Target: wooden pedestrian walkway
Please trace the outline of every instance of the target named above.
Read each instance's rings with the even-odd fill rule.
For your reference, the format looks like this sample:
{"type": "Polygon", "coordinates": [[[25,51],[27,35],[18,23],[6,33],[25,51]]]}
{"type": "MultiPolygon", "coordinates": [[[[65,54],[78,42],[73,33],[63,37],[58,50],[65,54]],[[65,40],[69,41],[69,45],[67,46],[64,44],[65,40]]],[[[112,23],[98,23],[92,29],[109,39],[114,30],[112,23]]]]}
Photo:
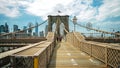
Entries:
{"type": "Polygon", "coordinates": [[[82,52],[81,51],[70,44],[66,42],[63,42],[59,43],[56,47],[54,51],[54,53],[52,57],[51,61],[48,67],[49,68],[107,68],[104,63],[103,63],[98,60],[93,58],[82,52]]]}

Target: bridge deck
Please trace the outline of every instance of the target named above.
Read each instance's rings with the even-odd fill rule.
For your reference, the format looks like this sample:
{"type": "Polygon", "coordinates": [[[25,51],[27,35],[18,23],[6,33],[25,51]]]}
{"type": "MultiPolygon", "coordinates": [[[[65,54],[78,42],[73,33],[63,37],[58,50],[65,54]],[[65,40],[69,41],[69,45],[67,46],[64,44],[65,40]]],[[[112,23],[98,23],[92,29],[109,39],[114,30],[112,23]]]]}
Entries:
{"type": "Polygon", "coordinates": [[[50,63],[49,68],[106,68],[105,64],[93,58],[82,52],[78,49],[68,43],[64,42],[61,43],[56,46],[56,47],[50,63]]]}

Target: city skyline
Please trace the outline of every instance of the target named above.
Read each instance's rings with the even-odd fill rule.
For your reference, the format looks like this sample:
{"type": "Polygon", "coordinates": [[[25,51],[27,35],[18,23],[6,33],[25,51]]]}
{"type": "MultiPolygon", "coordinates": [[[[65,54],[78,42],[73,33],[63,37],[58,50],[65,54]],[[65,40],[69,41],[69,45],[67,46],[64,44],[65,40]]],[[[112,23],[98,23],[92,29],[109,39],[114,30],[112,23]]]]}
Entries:
{"type": "MultiPolygon", "coordinates": [[[[44,33],[45,31],[42,31],[38,29],[38,23],[36,22],[36,24],[34,25],[31,23],[28,24],[28,26],[23,26],[23,28],[19,28],[19,25],[17,25],[15,24],[13,25],[13,28],[12,31],[10,31],[10,29],[9,29],[9,25],[7,24],[7,22],[5,22],[5,24],[2,25],[0,25],[0,34],[3,34],[3,33],[16,32],[17,31],[23,30],[23,32],[22,32],[20,34],[23,33],[23,34],[30,34],[29,32],[29,30],[25,30],[28,29],[29,27],[32,27],[32,26],[37,26],[37,27],[35,27],[35,29],[32,29],[32,33],[31,34],[32,36],[36,36],[37,38],[38,36],[44,36],[44,33]],[[31,26],[29,26],[30,24],[31,26]]],[[[19,33],[18,33],[19,34],[19,33]]]]}

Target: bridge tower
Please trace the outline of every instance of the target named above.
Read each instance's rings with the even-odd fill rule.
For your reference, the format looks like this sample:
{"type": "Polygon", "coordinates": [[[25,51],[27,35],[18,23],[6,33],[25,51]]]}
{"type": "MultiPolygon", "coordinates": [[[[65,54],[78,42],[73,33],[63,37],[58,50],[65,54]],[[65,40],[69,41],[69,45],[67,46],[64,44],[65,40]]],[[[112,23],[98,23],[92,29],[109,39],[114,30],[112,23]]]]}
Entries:
{"type": "MultiPolygon", "coordinates": [[[[52,27],[54,23],[56,23],[56,27],[55,31],[56,29],[56,33],[59,37],[60,35],[60,24],[63,23],[64,24],[64,28],[69,32],[69,16],[67,15],[62,16],[58,15],[56,16],[48,15],[48,31],[51,32],[52,32],[53,28],[52,27]]],[[[68,34],[66,33],[64,29],[64,35],[68,34]]]]}

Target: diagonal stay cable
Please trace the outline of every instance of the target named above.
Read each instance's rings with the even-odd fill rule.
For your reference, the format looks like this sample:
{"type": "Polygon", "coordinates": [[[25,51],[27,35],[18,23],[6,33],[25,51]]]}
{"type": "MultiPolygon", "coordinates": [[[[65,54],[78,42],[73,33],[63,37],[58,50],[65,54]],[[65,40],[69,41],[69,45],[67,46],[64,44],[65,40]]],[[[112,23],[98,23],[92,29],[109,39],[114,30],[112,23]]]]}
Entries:
{"type": "Polygon", "coordinates": [[[65,28],[64,29],[66,33],[69,33],[65,28]]]}
{"type": "MultiPolygon", "coordinates": [[[[64,27],[64,29],[66,33],[69,33],[68,29],[67,31],[65,24],[64,27]]],[[[64,21],[60,16],[60,21],[64,23],[64,21]]]]}
{"type": "MultiPolygon", "coordinates": [[[[99,32],[106,33],[106,34],[110,34],[119,35],[120,37],[120,33],[115,33],[106,31],[93,28],[84,26],[80,24],[77,23],[75,24],[81,27],[86,28],[92,30],[99,32]]],[[[71,19],[70,21],[72,21],[71,19]]]]}
{"type": "Polygon", "coordinates": [[[48,21],[46,20],[41,23],[35,26],[33,26],[29,28],[22,30],[13,32],[7,33],[0,35],[0,37],[3,36],[13,34],[25,31],[26,30],[27,30],[40,26],[48,21]]]}

